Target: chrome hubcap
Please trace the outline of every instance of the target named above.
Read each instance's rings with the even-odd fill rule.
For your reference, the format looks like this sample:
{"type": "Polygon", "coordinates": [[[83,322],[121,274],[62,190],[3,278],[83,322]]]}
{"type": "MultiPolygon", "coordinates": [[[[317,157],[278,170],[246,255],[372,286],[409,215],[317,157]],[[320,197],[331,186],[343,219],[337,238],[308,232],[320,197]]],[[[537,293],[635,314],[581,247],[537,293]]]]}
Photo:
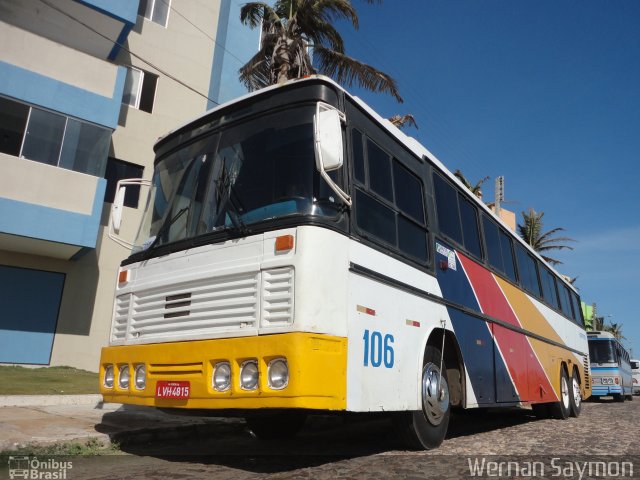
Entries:
{"type": "Polygon", "coordinates": [[[448,385],[445,378],[441,377],[439,368],[435,365],[431,363],[424,367],[422,379],[422,403],[423,411],[427,419],[432,425],[436,426],[440,424],[449,407],[449,398],[448,385]]]}
{"type": "Polygon", "coordinates": [[[561,392],[563,405],[568,408],[569,406],[569,390],[566,378],[567,377],[563,376],[561,382],[561,392]]]}
{"type": "Polygon", "coordinates": [[[572,380],[573,391],[574,405],[579,408],[581,400],[581,395],[580,386],[576,378],[574,376],[572,380]]]}

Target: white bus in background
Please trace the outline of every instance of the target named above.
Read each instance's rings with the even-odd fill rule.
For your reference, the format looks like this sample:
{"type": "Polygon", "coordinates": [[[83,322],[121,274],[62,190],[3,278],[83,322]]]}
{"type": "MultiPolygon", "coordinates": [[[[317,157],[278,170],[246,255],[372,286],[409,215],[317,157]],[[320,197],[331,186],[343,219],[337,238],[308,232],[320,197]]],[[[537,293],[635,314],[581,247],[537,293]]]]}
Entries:
{"type": "Polygon", "coordinates": [[[636,359],[631,359],[630,363],[631,363],[633,382],[633,395],[640,395],[640,360],[636,359]]]}

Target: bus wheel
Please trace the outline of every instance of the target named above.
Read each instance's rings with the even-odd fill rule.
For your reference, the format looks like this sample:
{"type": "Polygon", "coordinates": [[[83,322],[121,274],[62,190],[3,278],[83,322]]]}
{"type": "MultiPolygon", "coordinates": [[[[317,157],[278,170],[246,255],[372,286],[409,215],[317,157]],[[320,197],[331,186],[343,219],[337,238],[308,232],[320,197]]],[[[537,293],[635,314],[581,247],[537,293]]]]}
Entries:
{"type": "Polygon", "coordinates": [[[302,428],[306,420],[306,413],[297,411],[288,411],[269,414],[263,414],[255,416],[250,416],[245,418],[247,426],[252,434],[257,438],[261,440],[283,439],[295,436],[302,428]]]}
{"type": "Polygon", "coordinates": [[[449,392],[446,370],[440,371],[441,353],[437,347],[427,346],[425,352],[425,364],[422,371],[421,387],[422,409],[418,411],[401,412],[394,417],[394,427],[399,437],[407,447],[418,450],[436,448],[443,442],[447,431],[450,415],[449,392]]]}
{"type": "Polygon", "coordinates": [[[625,395],[623,394],[613,394],[613,398],[615,402],[624,402],[626,399],[625,395]]]}
{"type": "Polygon", "coordinates": [[[580,415],[582,406],[582,400],[580,384],[577,371],[574,369],[571,379],[570,396],[570,415],[573,417],[577,417],[580,415]]]}
{"type": "Polygon", "coordinates": [[[558,419],[567,419],[570,413],[570,407],[571,397],[567,372],[565,368],[561,366],[560,385],[560,401],[552,403],[549,406],[552,417],[558,419]]]}

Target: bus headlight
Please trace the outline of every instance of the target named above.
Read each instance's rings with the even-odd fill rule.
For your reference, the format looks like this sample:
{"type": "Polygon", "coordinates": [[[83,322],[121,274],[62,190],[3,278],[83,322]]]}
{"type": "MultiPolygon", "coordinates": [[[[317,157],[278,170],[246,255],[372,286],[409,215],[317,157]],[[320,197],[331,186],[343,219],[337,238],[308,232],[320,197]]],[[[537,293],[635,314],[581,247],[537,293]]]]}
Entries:
{"type": "Polygon", "coordinates": [[[257,361],[255,360],[249,360],[244,362],[241,366],[240,373],[240,385],[243,390],[257,390],[259,375],[257,361]]]}
{"type": "Polygon", "coordinates": [[[267,372],[268,384],[271,389],[278,390],[284,389],[288,385],[289,375],[288,366],[285,358],[280,358],[271,361],[268,366],[267,372]]]}
{"type": "Polygon", "coordinates": [[[140,364],[135,367],[134,381],[136,389],[140,390],[144,390],[146,386],[146,369],[144,364],[140,364]]]}
{"type": "Polygon", "coordinates": [[[220,362],[215,365],[213,372],[212,379],[212,385],[215,390],[221,392],[229,390],[231,383],[231,368],[229,362],[220,362]]]}
{"type": "Polygon", "coordinates": [[[130,374],[128,365],[123,365],[119,367],[119,372],[118,383],[120,388],[126,391],[129,387],[130,378],[130,374]]]}
{"type": "Polygon", "coordinates": [[[107,365],[104,369],[104,374],[103,383],[106,388],[113,388],[114,384],[114,369],[113,365],[107,365]]]}

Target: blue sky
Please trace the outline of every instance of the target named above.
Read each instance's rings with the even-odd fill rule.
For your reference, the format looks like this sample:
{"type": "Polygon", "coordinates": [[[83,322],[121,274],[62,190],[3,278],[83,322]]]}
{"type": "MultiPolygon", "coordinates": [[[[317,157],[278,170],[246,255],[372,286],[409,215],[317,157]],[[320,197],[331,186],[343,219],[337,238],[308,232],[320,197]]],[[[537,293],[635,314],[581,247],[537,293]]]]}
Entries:
{"type": "Polygon", "coordinates": [[[640,0],[605,0],[387,0],[379,5],[353,0],[360,18],[360,31],[341,25],[347,53],[392,75],[398,82],[405,104],[397,104],[391,96],[349,88],[384,116],[413,113],[420,129],[407,128],[452,171],[459,167],[473,183],[486,175],[492,177],[485,189],[485,200],[493,200],[493,181],[496,176],[505,175],[506,207],[518,213],[531,207],[544,212],[545,230],[561,226],[575,241],[575,250],[552,254],[564,262],[557,270],[579,279],[575,282],[585,302],[597,303],[599,313],[620,324],[635,357],[640,357],[639,278],[640,262],[640,0]]]}

